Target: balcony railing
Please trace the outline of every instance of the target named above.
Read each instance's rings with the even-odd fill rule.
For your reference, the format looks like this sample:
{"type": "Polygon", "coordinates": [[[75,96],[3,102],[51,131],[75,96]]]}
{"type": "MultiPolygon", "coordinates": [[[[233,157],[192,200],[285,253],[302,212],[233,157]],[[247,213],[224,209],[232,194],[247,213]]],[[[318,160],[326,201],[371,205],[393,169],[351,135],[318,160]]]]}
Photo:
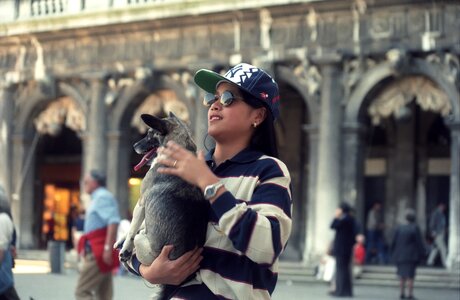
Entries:
{"type": "Polygon", "coordinates": [[[43,16],[56,15],[64,13],[67,11],[67,0],[31,0],[30,7],[30,16],[32,17],[43,16]]]}
{"type": "Polygon", "coordinates": [[[114,7],[127,6],[143,4],[159,3],[174,2],[180,2],[182,1],[160,0],[118,0],[101,1],[98,5],[90,4],[89,0],[71,1],[75,3],[69,3],[68,4],[69,0],[28,0],[30,3],[30,16],[32,17],[63,14],[68,12],[68,6],[69,4],[73,5],[73,8],[77,8],[77,10],[89,10],[84,8],[92,7],[90,8],[99,7],[108,9],[114,7]]]}
{"type": "Polygon", "coordinates": [[[138,7],[142,5],[150,5],[161,4],[165,5],[184,2],[192,2],[195,0],[100,0],[96,1],[92,0],[0,0],[0,23],[9,22],[19,20],[32,20],[38,18],[58,16],[63,15],[106,10],[138,7]]]}

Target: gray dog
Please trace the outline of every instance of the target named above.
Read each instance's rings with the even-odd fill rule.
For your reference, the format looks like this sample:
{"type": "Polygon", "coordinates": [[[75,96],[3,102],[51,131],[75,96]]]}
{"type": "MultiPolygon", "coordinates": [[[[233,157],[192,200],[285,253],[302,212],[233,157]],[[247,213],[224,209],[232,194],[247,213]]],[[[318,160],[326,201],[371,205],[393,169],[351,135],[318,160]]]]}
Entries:
{"type": "MultiPolygon", "coordinates": [[[[170,113],[169,117],[161,119],[144,113],[141,117],[150,128],[146,136],[134,145],[136,152],[144,155],[141,161],[134,169],[137,170],[144,165],[151,162],[151,166],[144,178],[141,185],[141,195],[134,209],[132,222],[127,236],[116,243],[115,247],[121,247],[119,259],[123,262],[129,261],[134,251],[141,264],[150,265],[159,254],[165,245],[175,245],[168,258],[175,260],[186,252],[204,245],[209,215],[209,202],[205,200],[203,194],[199,188],[189,184],[177,176],[161,174],[156,171],[161,165],[156,162],[156,151],[159,146],[164,146],[170,139],[195,153],[196,148],[187,125],[177,118],[174,114],[170,113]]],[[[175,288],[171,286],[163,286],[160,299],[167,299],[168,295],[175,288]]]]}

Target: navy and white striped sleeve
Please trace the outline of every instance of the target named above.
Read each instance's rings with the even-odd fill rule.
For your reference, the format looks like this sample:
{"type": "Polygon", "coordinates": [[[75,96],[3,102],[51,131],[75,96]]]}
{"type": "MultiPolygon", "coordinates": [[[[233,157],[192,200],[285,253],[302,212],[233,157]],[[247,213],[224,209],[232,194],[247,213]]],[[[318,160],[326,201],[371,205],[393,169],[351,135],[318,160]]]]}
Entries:
{"type": "Polygon", "coordinates": [[[256,263],[271,265],[279,256],[287,243],[291,230],[291,204],[290,176],[285,164],[276,159],[268,157],[261,157],[258,162],[259,168],[257,176],[250,176],[244,180],[238,179],[240,183],[237,189],[250,190],[246,199],[237,199],[233,196],[239,192],[230,190],[216,199],[212,206],[215,213],[219,220],[219,226],[228,236],[236,249],[256,263]]]}

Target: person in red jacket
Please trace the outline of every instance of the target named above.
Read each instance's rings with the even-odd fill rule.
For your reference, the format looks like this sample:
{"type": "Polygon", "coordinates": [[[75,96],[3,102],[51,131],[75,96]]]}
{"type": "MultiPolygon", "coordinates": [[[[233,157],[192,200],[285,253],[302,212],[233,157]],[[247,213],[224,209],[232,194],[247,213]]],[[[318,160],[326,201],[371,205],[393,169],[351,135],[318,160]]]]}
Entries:
{"type": "Polygon", "coordinates": [[[356,243],[354,247],[353,272],[354,278],[358,278],[361,276],[363,269],[364,261],[365,263],[366,254],[365,245],[364,247],[365,238],[363,234],[358,234],[356,237],[356,243]]]}

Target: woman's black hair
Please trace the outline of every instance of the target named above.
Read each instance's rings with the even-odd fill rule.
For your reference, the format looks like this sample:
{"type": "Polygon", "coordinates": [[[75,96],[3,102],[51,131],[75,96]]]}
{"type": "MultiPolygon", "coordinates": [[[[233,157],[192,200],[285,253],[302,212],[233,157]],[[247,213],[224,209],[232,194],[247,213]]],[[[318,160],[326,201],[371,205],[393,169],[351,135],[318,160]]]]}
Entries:
{"type": "Polygon", "coordinates": [[[266,155],[278,158],[278,152],[276,134],[273,117],[269,108],[245,92],[244,101],[253,108],[257,108],[266,107],[266,116],[263,122],[257,126],[250,141],[249,147],[254,150],[260,151],[266,155]]]}

